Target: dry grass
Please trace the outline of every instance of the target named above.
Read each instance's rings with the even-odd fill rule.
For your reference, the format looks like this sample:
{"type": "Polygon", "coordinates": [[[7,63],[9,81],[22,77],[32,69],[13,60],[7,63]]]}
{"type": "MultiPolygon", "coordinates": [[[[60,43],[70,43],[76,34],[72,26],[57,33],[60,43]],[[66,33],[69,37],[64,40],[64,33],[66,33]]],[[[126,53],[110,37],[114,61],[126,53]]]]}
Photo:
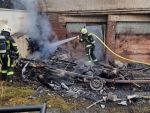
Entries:
{"type": "Polygon", "coordinates": [[[47,103],[47,105],[49,108],[53,107],[60,108],[66,111],[68,111],[72,109],[73,108],[78,108],[76,107],[81,108],[82,106],[78,104],[77,105],[77,101],[72,99],[70,100],[66,100],[60,96],[56,94],[54,95],[50,95],[52,96],[46,95],[48,94],[43,95],[37,99],[33,100],[34,99],[29,99],[29,96],[35,93],[35,90],[33,88],[29,87],[16,87],[16,85],[10,86],[12,87],[7,86],[7,82],[2,82],[1,80],[0,85],[0,106],[6,106],[4,107],[13,106],[19,106],[36,105],[40,105],[44,103],[47,103]]]}
{"type": "Polygon", "coordinates": [[[21,105],[19,106],[24,105],[28,105],[36,103],[27,98],[30,96],[30,95],[34,93],[34,90],[32,88],[28,87],[16,87],[10,86],[12,87],[7,86],[7,82],[0,82],[0,89],[1,87],[0,92],[0,106],[16,106],[21,105]]]}
{"type": "Polygon", "coordinates": [[[80,109],[84,106],[78,105],[80,104],[76,101],[78,100],[70,99],[72,100],[65,99],[58,95],[52,95],[54,96],[50,96],[52,97],[48,99],[47,104],[49,106],[59,108],[64,110],[69,111],[73,108],[77,108],[80,109]]]}

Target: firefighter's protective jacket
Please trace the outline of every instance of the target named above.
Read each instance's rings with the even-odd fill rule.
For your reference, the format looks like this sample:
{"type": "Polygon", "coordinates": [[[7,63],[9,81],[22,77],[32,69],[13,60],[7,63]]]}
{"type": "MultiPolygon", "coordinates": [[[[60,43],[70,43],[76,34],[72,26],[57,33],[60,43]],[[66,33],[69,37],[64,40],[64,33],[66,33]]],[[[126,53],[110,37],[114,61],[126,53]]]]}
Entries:
{"type": "Polygon", "coordinates": [[[17,47],[17,45],[13,38],[11,37],[9,32],[3,31],[2,30],[1,35],[4,35],[6,38],[7,49],[7,53],[15,52],[15,54],[19,54],[17,47]]]}
{"type": "Polygon", "coordinates": [[[95,42],[93,37],[91,33],[88,33],[84,35],[82,34],[81,38],[79,38],[79,42],[85,42],[85,44],[86,48],[95,47],[95,42]]]}

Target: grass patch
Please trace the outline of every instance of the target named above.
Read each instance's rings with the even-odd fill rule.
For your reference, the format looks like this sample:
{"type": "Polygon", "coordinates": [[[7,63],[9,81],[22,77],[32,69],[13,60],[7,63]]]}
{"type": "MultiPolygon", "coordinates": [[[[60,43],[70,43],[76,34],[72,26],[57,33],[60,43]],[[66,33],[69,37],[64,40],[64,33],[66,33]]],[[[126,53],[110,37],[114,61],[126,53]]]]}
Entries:
{"type": "Polygon", "coordinates": [[[0,82],[0,106],[9,106],[24,105],[29,104],[30,99],[28,99],[30,95],[34,93],[36,91],[32,89],[33,88],[27,87],[18,87],[10,86],[12,87],[7,86],[7,82],[0,82]]]}
{"type": "Polygon", "coordinates": [[[62,109],[66,111],[68,111],[74,108],[81,108],[82,106],[78,104],[78,102],[77,101],[73,99],[69,100],[70,99],[65,99],[62,97],[56,94],[52,95],[49,96],[47,93],[43,94],[38,98],[34,100],[33,99],[29,99],[29,96],[35,93],[35,90],[33,88],[29,87],[22,87],[18,86],[18,88],[16,85],[10,86],[12,87],[7,86],[7,82],[4,82],[0,81],[0,105],[1,107],[6,106],[4,107],[15,106],[21,106],[36,105],[40,105],[44,103],[47,103],[47,107],[51,108],[55,107],[53,108],[58,108],[62,109]]]}
{"type": "Polygon", "coordinates": [[[57,95],[52,95],[48,100],[47,105],[52,107],[56,107],[64,110],[69,111],[73,108],[76,108],[81,109],[83,106],[80,104],[79,104],[78,100],[80,99],[74,100],[76,99],[69,99],[71,100],[63,98],[60,96],[56,94],[57,95]]]}

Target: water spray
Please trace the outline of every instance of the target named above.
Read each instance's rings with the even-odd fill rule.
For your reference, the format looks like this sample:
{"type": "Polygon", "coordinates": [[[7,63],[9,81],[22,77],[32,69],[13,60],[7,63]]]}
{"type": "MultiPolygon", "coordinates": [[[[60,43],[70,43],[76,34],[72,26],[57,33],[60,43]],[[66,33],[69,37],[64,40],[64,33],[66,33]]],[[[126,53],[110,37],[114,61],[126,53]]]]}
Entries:
{"type": "Polygon", "coordinates": [[[50,45],[54,46],[58,46],[65,43],[75,39],[77,37],[72,37],[67,39],[66,39],[55,42],[50,45]]]}

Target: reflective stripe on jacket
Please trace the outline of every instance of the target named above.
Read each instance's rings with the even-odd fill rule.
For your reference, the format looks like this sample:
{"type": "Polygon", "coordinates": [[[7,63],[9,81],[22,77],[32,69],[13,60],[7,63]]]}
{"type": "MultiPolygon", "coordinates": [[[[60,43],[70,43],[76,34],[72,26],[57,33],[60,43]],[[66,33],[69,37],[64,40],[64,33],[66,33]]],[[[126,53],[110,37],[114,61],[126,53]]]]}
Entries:
{"type": "Polygon", "coordinates": [[[9,32],[3,31],[2,30],[1,34],[6,37],[7,49],[8,53],[10,51],[14,51],[17,55],[19,53],[17,47],[17,45],[13,38],[11,37],[9,32]]]}

